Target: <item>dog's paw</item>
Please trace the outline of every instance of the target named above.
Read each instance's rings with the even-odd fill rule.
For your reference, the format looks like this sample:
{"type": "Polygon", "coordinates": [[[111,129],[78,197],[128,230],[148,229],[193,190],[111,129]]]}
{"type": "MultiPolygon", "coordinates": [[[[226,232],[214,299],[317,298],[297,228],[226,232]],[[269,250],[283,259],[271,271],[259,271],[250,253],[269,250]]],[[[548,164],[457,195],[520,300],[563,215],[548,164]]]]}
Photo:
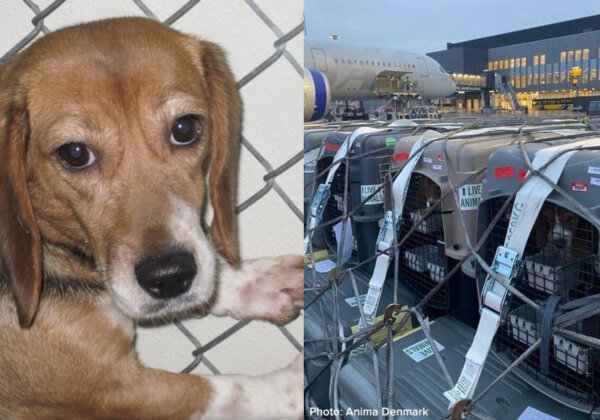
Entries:
{"type": "Polygon", "coordinates": [[[283,391],[283,395],[280,395],[283,411],[280,418],[285,419],[303,419],[303,397],[304,375],[303,353],[299,353],[292,363],[290,363],[287,367],[270,374],[273,377],[271,383],[278,384],[279,392],[283,391]]]}
{"type": "Polygon", "coordinates": [[[243,270],[249,274],[248,282],[240,291],[242,299],[248,312],[247,316],[263,319],[279,325],[286,323],[295,318],[303,307],[303,256],[281,256],[279,257],[267,258],[251,261],[244,264],[243,270]]]}

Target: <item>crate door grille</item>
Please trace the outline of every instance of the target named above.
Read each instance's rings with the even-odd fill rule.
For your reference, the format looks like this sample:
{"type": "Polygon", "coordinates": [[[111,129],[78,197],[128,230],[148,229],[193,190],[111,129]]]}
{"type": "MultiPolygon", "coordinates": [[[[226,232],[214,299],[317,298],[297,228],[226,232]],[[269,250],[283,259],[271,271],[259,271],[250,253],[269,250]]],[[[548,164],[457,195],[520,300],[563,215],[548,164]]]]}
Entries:
{"type": "MultiPolygon", "coordinates": [[[[421,296],[425,296],[432,289],[443,279],[448,271],[442,220],[441,210],[437,210],[421,223],[408,238],[400,249],[400,263],[401,277],[409,287],[421,296]]],[[[427,177],[414,172],[411,177],[402,216],[402,223],[398,239],[402,239],[428,209],[428,207],[436,203],[441,198],[441,189],[427,177]]],[[[441,309],[448,310],[450,305],[448,284],[431,298],[428,305],[441,309]]]]}
{"type": "MultiPolygon", "coordinates": [[[[352,210],[351,192],[349,186],[346,182],[346,167],[345,163],[340,163],[331,183],[330,190],[331,194],[325,209],[323,221],[331,220],[340,216],[343,214],[344,190],[348,187],[347,202],[347,209],[348,211],[352,210]]],[[[335,237],[335,233],[333,229],[333,225],[326,227],[329,231],[325,236],[332,251],[337,252],[337,242],[335,237]]],[[[354,258],[358,256],[356,237],[353,223],[351,223],[355,240],[354,241],[352,254],[354,258]]],[[[328,160],[329,164],[322,166],[324,168],[331,164],[334,158],[325,158],[322,160],[328,160]]]]}
{"type": "MultiPolygon", "coordinates": [[[[535,302],[544,303],[551,294],[560,294],[567,301],[600,293],[600,284],[597,267],[598,233],[590,223],[568,210],[546,202],[543,207],[529,237],[523,256],[523,267],[515,281],[516,287],[535,302]]],[[[564,395],[589,404],[597,401],[600,388],[600,351],[574,342],[556,334],[550,342],[550,353],[549,374],[541,375],[539,350],[529,356],[521,366],[531,376],[544,385],[564,395]]],[[[513,298],[510,306],[508,319],[497,334],[497,349],[513,360],[518,357],[539,338],[541,316],[536,311],[517,298],[513,298]]],[[[493,230],[485,245],[485,259],[490,264],[498,246],[503,245],[512,207],[512,202],[493,230]]],[[[600,338],[600,317],[596,316],[574,326],[573,331],[600,338]]],[[[491,199],[488,205],[488,221],[499,212],[506,198],[491,199]]]]}

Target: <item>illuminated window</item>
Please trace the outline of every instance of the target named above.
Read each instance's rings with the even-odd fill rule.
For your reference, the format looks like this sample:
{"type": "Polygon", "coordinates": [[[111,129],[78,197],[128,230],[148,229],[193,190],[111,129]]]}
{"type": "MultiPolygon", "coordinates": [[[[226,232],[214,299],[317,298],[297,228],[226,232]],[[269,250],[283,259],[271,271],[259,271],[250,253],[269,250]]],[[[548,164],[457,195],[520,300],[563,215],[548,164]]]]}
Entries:
{"type": "Polygon", "coordinates": [[[504,68],[507,69],[509,68],[509,61],[510,60],[506,59],[504,61],[504,68]]]}
{"type": "Polygon", "coordinates": [[[560,54],[560,62],[566,62],[566,52],[564,51],[563,50],[560,54]]]}
{"type": "Polygon", "coordinates": [[[503,60],[499,60],[499,70],[502,70],[504,67],[503,60]]]}
{"type": "Polygon", "coordinates": [[[588,70],[586,67],[582,72],[582,84],[588,83],[588,70]]]}
{"type": "Polygon", "coordinates": [[[583,49],[583,60],[588,60],[589,58],[589,49],[587,48],[585,49],[583,49]]]}
{"type": "Polygon", "coordinates": [[[597,69],[596,67],[592,67],[590,73],[590,81],[596,81],[597,79],[597,69]]]}
{"type": "Polygon", "coordinates": [[[574,55],[573,51],[568,51],[568,58],[567,60],[570,64],[573,60],[573,53],[574,55]]]}
{"type": "Polygon", "coordinates": [[[515,61],[515,67],[519,68],[520,66],[521,68],[521,62],[520,58],[516,58],[515,61]]]}
{"type": "Polygon", "coordinates": [[[510,64],[509,64],[511,69],[513,69],[515,66],[515,62],[514,58],[512,59],[510,59],[510,64]]]}
{"type": "Polygon", "coordinates": [[[540,65],[545,65],[545,54],[541,54],[543,55],[540,55],[540,65]]]}
{"type": "Polygon", "coordinates": [[[533,64],[534,66],[538,66],[539,64],[539,56],[535,55],[534,54],[533,60],[533,64]]]}
{"type": "Polygon", "coordinates": [[[578,63],[581,59],[581,50],[576,50],[575,53],[575,62],[577,62],[578,63]]]}
{"type": "Polygon", "coordinates": [[[526,75],[524,74],[522,74],[520,78],[521,78],[521,87],[524,88],[526,87],[526,75]]]}
{"type": "Polygon", "coordinates": [[[493,65],[493,69],[496,70],[498,70],[498,61],[494,61],[493,65]]]}
{"type": "Polygon", "coordinates": [[[518,76],[517,75],[514,79],[514,83],[516,88],[520,88],[521,86],[520,81],[520,77],[518,76]]]}
{"type": "Polygon", "coordinates": [[[566,80],[566,72],[565,70],[561,70],[560,75],[560,83],[564,83],[566,80]]]}
{"type": "Polygon", "coordinates": [[[544,84],[546,83],[545,72],[542,70],[540,73],[539,78],[539,82],[540,84],[544,84]]]}
{"type": "Polygon", "coordinates": [[[522,57],[521,59],[521,63],[522,67],[526,67],[526,63],[527,63],[526,57],[522,57]]]}

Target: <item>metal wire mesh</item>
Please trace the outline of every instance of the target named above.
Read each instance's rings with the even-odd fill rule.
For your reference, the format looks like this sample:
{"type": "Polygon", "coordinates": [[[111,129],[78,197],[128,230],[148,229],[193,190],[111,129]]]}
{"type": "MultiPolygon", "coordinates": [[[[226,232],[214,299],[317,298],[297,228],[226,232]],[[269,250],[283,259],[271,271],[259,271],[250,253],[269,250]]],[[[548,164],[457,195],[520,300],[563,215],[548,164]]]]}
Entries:
{"type": "MultiPolygon", "coordinates": [[[[243,212],[255,204],[273,190],[281,199],[281,209],[286,208],[292,212],[298,223],[302,223],[303,215],[290,196],[277,182],[277,178],[283,174],[302,159],[302,150],[291,156],[282,163],[275,165],[264,156],[248,137],[242,134],[242,145],[267,172],[263,179],[265,184],[236,208],[238,214],[243,212]]],[[[239,80],[236,84],[240,90],[252,83],[254,79],[272,66],[283,57],[291,68],[290,72],[297,73],[298,77],[303,78],[303,69],[296,59],[286,48],[286,43],[303,33],[303,19],[299,16],[299,24],[285,33],[254,0],[244,0],[249,9],[277,38],[273,44],[272,55],[264,57],[263,61],[239,80]]],[[[252,322],[245,320],[238,322],[206,343],[202,343],[181,321],[175,319],[174,324],[195,348],[189,356],[190,362],[183,370],[186,374],[195,370],[200,364],[204,364],[210,371],[216,374],[221,373],[216,365],[206,358],[205,353],[221,344],[252,322]]],[[[44,20],[56,12],[67,3],[78,3],[74,0],[55,0],[43,8],[31,0],[21,0],[32,11],[30,23],[34,26],[30,32],[0,57],[0,63],[25,48],[38,37],[51,32],[44,20]]],[[[165,25],[172,25],[192,10],[202,0],[190,0],[177,9],[167,18],[162,21],[165,25]]],[[[148,4],[142,0],[131,0],[144,15],[152,19],[160,21],[156,14],[148,4]]],[[[302,346],[290,331],[284,326],[279,328],[283,340],[288,340],[296,349],[301,350],[302,346]]],[[[227,8],[220,2],[214,6],[227,14],[227,8]]],[[[93,10],[90,11],[89,21],[94,19],[93,10]]],[[[22,2],[15,0],[15,4],[22,2]]]]}
{"type": "MultiPolygon", "coordinates": [[[[407,259],[406,248],[419,249],[410,243],[426,233],[434,233],[442,228],[439,216],[442,202],[448,196],[458,204],[459,189],[463,186],[482,178],[487,167],[483,167],[459,185],[450,184],[448,191],[433,190],[430,201],[425,203],[426,197],[420,197],[423,205],[411,208],[418,199],[417,192],[424,194],[427,189],[409,184],[404,210],[402,226],[389,249],[378,251],[365,260],[350,259],[344,266],[338,263],[325,280],[317,275],[312,243],[308,243],[312,264],[305,277],[305,311],[312,307],[322,322],[322,331],[327,335],[305,340],[306,349],[317,349],[316,353],[305,350],[305,360],[325,360],[320,371],[311,373],[312,378],[305,389],[305,405],[314,407],[319,396],[311,394],[311,387],[315,385],[320,376],[329,373],[329,402],[334,410],[340,410],[339,379],[340,369],[346,358],[352,359],[356,355],[355,350],[364,345],[373,360],[373,384],[376,389],[376,409],[381,419],[384,407],[395,408],[393,340],[395,334],[416,318],[426,337],[447,383],[447,389],[453,388],[454,384],[429,330],[429,321],[421,312],[426,306],[445,307],[449,280],[469,258],[474,258],[483,273],[496,279],[497,275],[489,267],[490,260],[481,258],[486,246],[495,249],[498,244],[493,243],[506,222],[502,217],[510,211],[509,203],[525,183],[521,183],[505,203],[490,210],[489,222],[476,244],[470,244],[467,236],[467,255],[454,264],[436,272],[436,277],[428,275],[418,279],[407,278],[405,271],[426,272],[426,266],[420,267],[418,255],[407,259]],[[393,289],[393,301],[395,313],[386,313],[381,320],[375,319],[373,325],[362,330],[353,329],[349,332],[347,309],[339,309],[345,299],[348,304],[348,290],[352,293],[353,302],[362,302],[354,274],[367,267],[381,254],[389,254],[393,259],[390,265],[393,278],[387,278],[385,287],[393,289]],[[417,291],[421,301],[406,310],[399,307],[398,288],[399,278],[410,284],[426,287],[417,291]],[[386,358],[385,369],[380,366],[382,356],[386,358]],[[382,340],[381,334],[388,338],[382,340]]],[[[334,224],[347,220],[353,220],[370,199],[382,190],[391,191],[393,182],[391,168],[384,182],[366,197],[361,196],[360,203],[347,197],[355,192],[350,186],[355,176],[348,169],[352,162],[365,158],[371,153],[354,152],[349,152],[337,161],[342,162],[336,174],[336,194],[345,198],[336,202],[337,211],[330,218],[326,213],[320,224],[307,229],[307,233],[332,230],[334,224]]],[[[535,123],[535,119],[512,121],[496,120],[497,125],[521,125],[511,144],[520,144],[524,162],[531,172],[530,177],[539,176],[580,213],[587,219],[585,244],[598,244],[597,234],[600,224],[593,214],[541,173],[557,156],[537,171],[533,170],[523,145],[527,142],[523,135],[523,130],[528,124],[535,123]]],[[[521,364],[528,366],[535,363],[534,352],[540,344],[539,338],[528,336],[522,346],[515,350],[509,366],[498,374],[489,386],[477,390],[473,399],[460,407],[463,415],[472,415],[478,418],[489,418],[478,408],[478,404],[494,386],[521,364]]],[[[540,306],[517,288],[502,282],[513,296],[513,302],[520,302],[532,312],[539,312],[540,306]]],[[[477,128],[490,125],[487,120],[468,122],[453,133],[447,134],[436,140],[445,143],[452,141],[449,134],[456,134],[468,128],[477,128]]],[[[318,165],[313,184],[323,182],[327,173],[337,162],[330,158],[327,165],[318,165]]],[[[355,316],[351,321],[366,318],[361,304],[354,305],[355,316]]],[[[580,369],[582,364],[577,360],[569,366],[566,359],[563,372],[580,369]]],[[[443,253],[437,246],[443,238],[432,238],[429,245],[435,253],[443,253]]],[[[597,300],[600,296],[596,289],[588,287],[585,294],[597,300]]],[[[599,135],[594,126],[588,126],[589,131],[579,139],[599,135]]],[[[592,334],[586,342],[595,349],[598,344],[599,338],[592,334]]],[[[590,245],[587,250],[593,259],[597,258],[597,249],[590,245]]],[[[600,311],[599,307],[577,320],[588,319],[600,311]]],[[[420,134],[426,127],[426,123],[415,128],[412,134],[420,134]]],[[[436,259],[427,254],[422,260],[430,263],[436,259]]],[[[467,231],[463,215],[459,212],[463,231],[467,231]]],[[[565,332],[559,321],[553,331],[565,332]]],[[[422,182],[421,175],[413,173],[412,178],[422,182]]],[[[577,392],[585,387],[576,382],[577,392]]],[[[446,149],[444,144],[444,160],[448,161],[446,149]]],[[[505,335],[510,324],[499,333],[505,335]]],[[[590,403],[597,406],[600,402],[592,399],[590,403]]],[[[366,142],[366,138],[360,138],[361,145],[366,142]]],[[[432,401],[441,396],[431,396],[432,401]]],[[[500,233],[500,242],[505,238],[500,233]]],[[[592,268],[586,266],[588,274],[592,268]]],[[[588,150],[598,149],[591,146],[588,150]]],[[[373,271],[367,270],[368,276],[373,271]]]]}

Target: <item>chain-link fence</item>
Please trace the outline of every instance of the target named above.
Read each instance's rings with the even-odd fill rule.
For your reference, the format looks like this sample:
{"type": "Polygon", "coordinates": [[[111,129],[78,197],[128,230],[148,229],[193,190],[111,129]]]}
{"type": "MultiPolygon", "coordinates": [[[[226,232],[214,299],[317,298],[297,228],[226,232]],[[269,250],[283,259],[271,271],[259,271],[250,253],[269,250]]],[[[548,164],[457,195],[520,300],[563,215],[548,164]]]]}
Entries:
{"type": "MultiPolygon", "coordinates": [[[[21,39],[0,56],[0,63],[25,48],[37,38],[53,31],[46,23],[52,16],[60,15],[61,9],[70,7],[63,20],[71,24],[98,19],[97,12],[104,15],[100,17],[141,14],[171,26],[192,12],[201,4],[201,0],[190,0],[179,6],[166,18],[160,20],[150,3],[158,8],[159,4],[155,1],[132,0],[128,2],[98,2],[98,4],[71,0],[55,0],[43,6],[31,0],[15,1],[13,5],[3,4],[7,21],[0,17],[0,21],[7,30],[6,36],[15,36],[8,31],[10,19],[23,21],[24,11],[21,6],[26,5],[32,13],[28,18],[33,28],[21,39]],[[78,11],[76,21],[72,15],[74,10],[78,11]],[[101,13],[96,9],[102,7],[101,13]],[[111,13],[111,7],[116,10],[111,13]]],[[[298,24],[284,31],[257,2],[250,0],[232,2],[214,1],[207,7],[212,13],[221,14],[226,19],[232,8],[244,6],[248,16],[242,20],[246,22],[240,30],[261,31],[266,27],[275,39],[272,45],[272,53],[263,57],[260,63],[236,83],[242,94],[255,79],[279,61],[284,60],[288,66],[284,68],[279,68],[279,72],[293,78],[297,77],[299,87],[303,71],[298,59],[286,47],[287,43],[300,36],[303,30],[301,11],[295,15],[298,24]]],[[[302,150],[294,155],[283,156],[283,160],[275,163],[260,152],[260,148],[252,139],[242,134],[242,145],[248,153],[241,154],[248,159],[250,154],[266,173],[263,177],[264,185],[254,192],[237,207],[238,214],[248,210],[272,191],[281,199],[269,211],[279,210],[282,212],[289,211],[300,227],[303,217],[302,212],[295,203],[299,197],[290,196],[280,184],[279,178],[302,160],[302,150]]],[[[189,373],[202,364],[215,375],[228,368],[220,368],[204,355],[229,339],[241,330],[245,329],[252,322],[247,320],[237,322],[216,334],[211,330],[212,340],[202,343],[194,332],[181,321],[175,319],[174,324],[180,332],[193,345],[193,351],[186,356],[188,360],[183,372],[189,373]]],[[[298,332],[293,333],[284,326],[279,328],[281,340],[288,341],[298,351],[303,348],[297,338],[298,332]]],[[[298,120],[289,121],[290,133],[291,138],[299,139],[300,133],[299,119],[300,113],[298,108],[298,120]]],[[[249,33],[244,44],[239,44],[237,48],[246,49],[253,36],[249,33]]],[[[160,6],[160,12],[164,15],[166,6],[163,2],[160,6]]],[[[262,135],[269,135],[269,127],[265,125],[262,135]]],[[[173,340],[172,331],[163,340],[173,340]]],[[[272,11],[276,5],[267,3],[267,8],[272,11]]],[[[255,350],[260,355],[260,348],[254,342],[255,350]]],[[[254,334],[266,334],[260,328],[254,334]]],[[[177,2],[168,2],[170,7],[175,7],[177,2]]],[[[290,92],[295,96],[299,96],[299,90],[290,92]]],[[[201,27],[195,34],[203,36],[201,27]]],[[[289,242],[294,241],[294,237],[289,237],[289,242]]],[[[284,91],[275,93],[283,96],[284,91]]],[[[232,358],[240,354],[231,354],[232,358]]],[[[246,187],[244,193],[251,189],[246,187]]]]}
{"type": "MultiPolygon", "coordinates": [[[[495,254],[497,245],[502,245],[515,199],[520,190],[535,180],[550,187],[565,207],[582,216],[570,230],[582,230],[584,218],[591,233],[586,258],[597,261],[599,220],[595,204],[584,198],[577,200],[545,172],[555,161],[574,151],[591,152],[600,150],[597,126],[568,120],[558,129],[549,126],[560,121],[516,117],[439,123],[425,122],[398,135],[397,129],[377,123],[366,129],[340,124],[312,128],[326,132],[319,144],[306,147],[319,150],[314,177],[304,185],[310,193],[312,208],[306,218],[306,246],[311,262],[305,273],[305,323],[313,331],[305,339],[305,363],[313,363],[305,388],[305,407],[329,405],[333,417],[340,418],[354,404],[373,403],[366,411],[368,418],[396,418],[392,410],[419,402],[439,409],[441,416],[449,418],[494,418],[480,402],[518,367],[523,366],[543,384],[568,395],[571,388],[579,387],[573,401],[585,401],[588,413],[597,410],[600,400],[593,377],[599,373],[589,363],[600,347],[597,327],[600,310],[599,273],[588,262],[569,272],[586,291],[580,292],[558,290],[565,284],[535,283],[538,272],[526,274],[527,259],[531,260],[530,242],[521,254],[525,261],[518,281],[516,272],[504,272],[495,254]],[[444,331],[433,327],[428,311],[442,292],[461,293],[456,287],[467,288],[466,282],[447,291],[448,283],[469,263],[478,276],[469,281],[470,301],[479,312],[487,307],[481,296],[486,287],[476,283],[476,278],[498,282],[508,291],[502,321],[507,327],[499,335],[515,335],[518,348],[511,350],[511,359],[495,370],[488,383],[475,389],[474,395],[460,399],[446,412],[449,402],[437,391],[455,388],[456,368],[447,363],[463,363],[473,335],[460,336],[453,328],[454,341],[464,341],[444,354],[435,339],[444,331]],[[461,202],[465,186],[481,183],[484,178],[517,178],[517,174],[502,173],[516,168],[515,160],[490,172],[487,163],[473,170],[467,160],[459,161],[450,151],[453,142],[463,142],[474,130],[479,131],[480,149],[504,136],[503,148],[514,148],[513,157],[523,160],[518,182],[496,207],[491,206],[486,224],[480,223],[475,241],[469,240],[469,220],[461,202]],[[442,247],[451,247],[453,242],[443,236],[426,245],[430,254],[416,255],[415,245],[409,245],[416,235],[424,237],[442,229],[442,218],[451,214],[464,236],[465,255],[453,264],[440,269],[432,255],[442,247]],[[585,369],[558,356],[562,342],[554,341],[555,373],[528,358],[556,334],[568,339],[573,348],[585,349],[585,369]],[[344,257],[345,230],[351,230],[360,247],[359,224],[367,224],[369,207],[379,195],[386,215],[374,229],[380,233],[367,251],[354,244],[351,257],[344,257]],[[409,354],[413,348],[399,348],[393,343],[409,333],[415,320],[423,332],[428,354],[417,356],[412,361],[420,362],[430,355],[437,363],[421,370],[413,363],[410,372],[401,370],[408,365],[393,352],[409,354]],[[368,167],[367,161],[378,158],[385,162],[386,175],[380,184],[364,191],[355,187],[365,175],[357,172],[368,167]],[[450,185],[427,196],[423,173],[412,173],[420,158],[442,174],[440,181],[450,185]],[[520,319],[513,305],[517,301],[537,315],[550,311],[550,296],[560,296],[560,309],[545,315],[549,326],[544,333],[535,321],[520,319]],[[404,301],[400,291],[416,271],[426,274],[417,278],[416,288],[421,287],[431,278],[428,288],[419,290],[416,301],[404,301]],[[566,145],[543,164],[535,166],[532,161],[541,140],[547,146],[566,145]],[[329,248],[335,268],[317,269],[321,259],[314,247],[329,248]],[[410,214],[407,209],[412,194],[422,193],[422,210],[410,214]],[[594,323],[596,330],[571,328],[586,321],[594,323]],[[397,148],[403,137],[413,142],[408,149],[397,148]],[[327,149],[336,150],[335,157],[324,158],[327,149]],[[455,174],[461,171],[469,175],[457,182],[455,174]],[[389,295],[384,305],[381,290],[386,287],[389,295]],[[501,241],[490,247],[489,242],[499,234],[501,241]],[[575,377],[589,386],[586,390],[574,381],[575,377]],[[398,183],[404,171],[407,184],[398,183]],[[371,281],[358,284],[359,275],[371,281]],[[566,377],[559,387],[559,371],[566,377]],[[525,325],[529,331],[515,332],[525,325]],[[399,198],[404,208],[394,205],[399,198]]],[[[429,312],[439,325],[442,317],[439,306],[429,312]]],[[[568,230],[563,225],[561,233],[549,228],[551,238],[568,230]]],[[[563,212],[552,206],[557,223],[563,212]]],[[[496,401],[508,401],[506,395],[495,394],[496,401]]],[[[511,387],[520,386],[514,376],[509,379],[511,387]]],[[[576,192],[578,183],[569,185],[576,192]]]]}

